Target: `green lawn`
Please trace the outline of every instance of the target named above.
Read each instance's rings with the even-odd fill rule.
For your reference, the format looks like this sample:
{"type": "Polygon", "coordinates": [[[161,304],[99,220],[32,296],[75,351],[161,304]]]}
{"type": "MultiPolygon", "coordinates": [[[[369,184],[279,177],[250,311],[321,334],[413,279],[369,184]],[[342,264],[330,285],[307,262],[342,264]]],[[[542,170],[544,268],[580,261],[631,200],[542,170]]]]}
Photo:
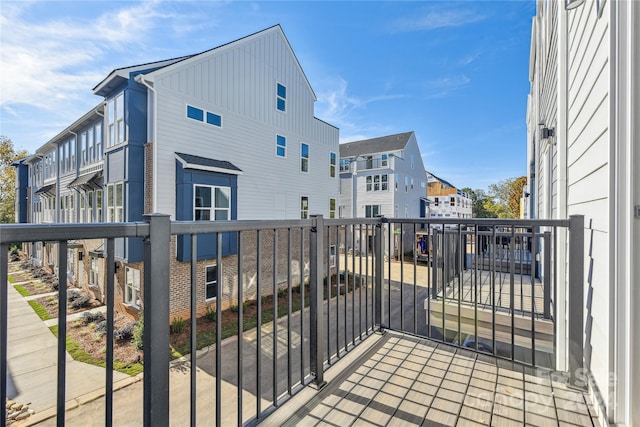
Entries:
{"type": "Polygon", "coordinates": [[[16,281],[16,280],[13,276],[9,274],[7,277],[9,283],[15,283],[16,281]]]}
{"type": "Polygon", "coordinates": [[[27,302],[29,303],[29,304],[33,309],[38,316],[43,320],[48,320],[53,318],[51,316],[42,305],[33,300],[27,302]]]}
{"type": "MultiPolygon", "coordinates": [[[[23,297],[30,296],[31,294],[27,289],[20,285],[15,285],[14,287],[23,297]]],[[[11,277],[10,275],[9,277],[11,277]]]]}

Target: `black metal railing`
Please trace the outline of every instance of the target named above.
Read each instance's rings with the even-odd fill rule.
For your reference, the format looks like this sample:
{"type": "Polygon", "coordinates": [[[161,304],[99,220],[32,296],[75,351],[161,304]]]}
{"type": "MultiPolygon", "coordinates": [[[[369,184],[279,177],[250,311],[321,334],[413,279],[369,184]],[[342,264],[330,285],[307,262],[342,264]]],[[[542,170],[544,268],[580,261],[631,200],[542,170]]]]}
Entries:
{"type": "MultiPolygon", "coordinates": [[[[105,239],[106,261],[107,344],[106,348],[105,425],[113,424],[113,365],[115,238],[140,238],[144,240],[144,270],[143,307],[154,307],[144,312],[144,377],[143,394],[144,424],[154,426],[169,425],[169,390],[170,276],[172,236],[188,236],[190,283],[190,425],[195,425],[198,396],[196,366],[198,297],[198,238],[203,235],[215,235],[217,275],[215,353],[215,423],[245,425],[259,422],[307,385],[323,386],[324,371],[375,331],[386,328],[440,340],[536,366],[541,365],[537,341],[543,322],[552,322],[554,351],[549,360],[555,360],[557,296],[566,291],[573,295],[569,303],[569,370],[575,372],[582,364],[583,217],[544,221],[504,220],[362,219],[326,219],[316,215],[307,220],[206,222],[171,222],[168,215],[146,215],[144,222],[123,224],[23,225],[0,225],[0,399],[5,402],[7,378],[7,305],[8,249],[11,242],[58,242],[58,265],[66,265],[68,240],[105,239]],[[237,362],[231,366],[223,364],[222,295],[226,295],[236,302],[237,362]],[[555,276],[558,229],[569,229],[569,284],[555,276]],[[254,298],[257,307],[255,349],[247,344],[243,301],[254,298]],[[233,375],[236,386],[235,406],[223,401],[222,382],[233,375]],[[249,297],[245,277],[249,254],[255,264],[256,288],[249,297]],[[222,240],[235,239],[236,253],[225,255],[222,240]],[[255,397],[254,411],[246,411],[246,393],[255,397]],[[281,318],[277,296],[281,291],[287,297],[281,318]],[[263,311],[263,297],[273,295],[270,309],[263,311]],[[263,261],[269,259],[270,277],[264,274],[263,261]],[[529,322],[529,335],[523,332],[520,322],[529,322]],[[225,289],[226,282],[237,283],[236,289],[225,289]],[[507,336],[495,321],[506,323],[507,336]],[[299,283],[299,296],[294,296],[293,285],[299,283]],[[278,339],[283,328],[287,339],[278,339]]],[[[57,391],[57,425],[65,424],[66,338],[66,287],[61,285],[58,296],[59,312],[57,391]]],[[[67,283],[66,268],[58,269],[59,284],[67,283]]],[[[1,404],[0,415],[4,421],[7,411],[1,404]]]]}

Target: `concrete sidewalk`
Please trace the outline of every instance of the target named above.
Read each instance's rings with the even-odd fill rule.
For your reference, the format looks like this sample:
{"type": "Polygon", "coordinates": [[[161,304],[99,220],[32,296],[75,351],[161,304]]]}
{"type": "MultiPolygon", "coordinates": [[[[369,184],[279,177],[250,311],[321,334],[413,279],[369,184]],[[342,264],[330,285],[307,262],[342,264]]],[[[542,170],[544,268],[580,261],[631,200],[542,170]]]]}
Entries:
{"type": "MultiPolygon", "coordinates": [[[[38,414],[56,406],[57,382],[57,339],[42,320],[36,314],[26,300],[15,289],[12,283],[8,283],[8,360],[9,374],[16,390],[9,398],[28,405],[38,414]]],[[[105,369],[73,360],[67,352],[66,363],[66,401],[72,405],[75,399],[99,393],[105,388],[105,369]]],[[[132,381],[132,377],[118,372],[114,372],[114,381],[132,381]]]]}

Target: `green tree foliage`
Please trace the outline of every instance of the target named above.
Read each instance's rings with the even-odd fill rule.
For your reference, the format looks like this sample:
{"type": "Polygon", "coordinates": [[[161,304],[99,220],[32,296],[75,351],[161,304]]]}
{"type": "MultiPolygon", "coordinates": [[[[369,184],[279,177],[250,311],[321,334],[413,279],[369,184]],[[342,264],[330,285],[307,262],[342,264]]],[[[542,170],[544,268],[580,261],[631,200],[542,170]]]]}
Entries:
{"type": "Polygon", "coordinates": [[[16,169],[12,165],[13,162],[27,156],[28,152],[25,150],[16,151],[10,138],[4,136],[0,136],[0,223],[11,223],[15,222],[15,191],[16,169]]]}
{"type": "Polygon", "coordinates": [[[520,214],[520,200],[523,188],[526,183],[526,177],[522,176],[521,177],[502,180],[495,184],[491,184],[486,192],[481,189],[472,189],[468,187],[461,189],[469,194],[472,200],[473,210],[473,216],[477,218],[519,218],[520,214]]]}

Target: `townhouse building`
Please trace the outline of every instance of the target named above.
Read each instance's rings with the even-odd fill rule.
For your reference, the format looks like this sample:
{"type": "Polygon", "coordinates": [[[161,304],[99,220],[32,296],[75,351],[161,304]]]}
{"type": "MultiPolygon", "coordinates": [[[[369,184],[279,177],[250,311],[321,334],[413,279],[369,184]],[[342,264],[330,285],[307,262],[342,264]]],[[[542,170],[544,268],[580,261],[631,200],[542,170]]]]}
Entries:
{"type": "Polygon", "coordinates": [[[427,171],[426,173],[427,185],[427,195],[429,210],[427,217],[434,218],[472,218],[472,201],[469,195],[449,182],[427,171]]]}
{"type": "MultiPolygon", "coordinates": [[[[583,328],[584,364],[589,369],[588,386],[601,420],[608,425],[640,425],[640,359],[638,355],[640,348],[640,290],[637,283],[640,273],[640,151],[637,144],[640,131],[640,94],[638,87],[640,72],[640,4],[632,1],[597,1],[569,0],[565,2],[537,2],[536,14],[533,18],[529,70],[530,91],[527,104],[528,151],[528,205],[526,211],[529,218],[566,218],[571,215],[583,215],[585,220],[583,297],[584,305],[583,328]]],[[[575,296],[561,292],[558,296],[559,320],[566,320],[565,308],[575,296]]],[[[567,260],[561,254],[556,267],[560,283],[567,277],[567,260]]],[[[556,243],[561,248],[567,245],[566,233],[561,232],[556,243]]],[[[560,353],[558,367],[566,363],[567,353],[560,353]]],[[[566,336],[567,330],[560,321],[559,336],[566,336]]]]}
{"type": "MultiPolygon", "coordinates": [[[[338,214],[340,218],[369,218],[379,216],[398,218],[410,218],[425,217],[427,192],[425,170],[415,133],[411,131],[398,134],[340,144],[340,190],[338,214]]],[[[405,250],[410,250],[413,246],[413,239],[405,239],[405,250]]],[[[396,241],[393,256],[399,251],[398,240],[396,236],[396,241]]],[[[395,231],[392,226],[391,232],[398,237],[399,230],[395,231]]]]}
{"type": "MultiPolygon", "coordinates": [[[[28,198],[28,222],[129,222],[142,220],[144,214],[155,212],[169,214],[172,220],[219,221],[242,219],[300,219],[313,214],[334,215],[338,197],[338,129],[313,116],[316,96],[280,26],[276,25],[240,39],[198,54],[116,69],[93,88],[94,94],[104,99],[98,105],[41,147],[24,162],[29,167],[28,198]]],[[[141,239],[116,240],[117,298],[122,299],[122,310],[135,314],[140,308],[143,272],[143,247],[141,239]]],[[[69,246],[69,275],[72,285],[92,285],[97,297],[102,297],[105,270],[101,242],[80,242],[69,246]]],[[[171,251],[176,255],[171,265],[172,285],[171,311],[176,315],[188,311],[188,297],[181,290],[189,276],[190,244],[188,236],[173,236],[171,251]]],[[[210,234],[198,238],[198,272],[202,285],[198,291],[198,303],[202,305],[214,301],[218,268],[215,262],[217,246],[210,234]]],[[[55,248],[38,243],[28,250],[33,258],[54,268],[55,248]]],[[[224,235],[222,249],[226,268],[233,269],[237,240],[231,233],[224,235]]],[[[239,285],[226,282],[222,273],[224,288],[239,285]]],[[[298,268],[304,268],[304,260],[297,260],[298,268]]]]}

